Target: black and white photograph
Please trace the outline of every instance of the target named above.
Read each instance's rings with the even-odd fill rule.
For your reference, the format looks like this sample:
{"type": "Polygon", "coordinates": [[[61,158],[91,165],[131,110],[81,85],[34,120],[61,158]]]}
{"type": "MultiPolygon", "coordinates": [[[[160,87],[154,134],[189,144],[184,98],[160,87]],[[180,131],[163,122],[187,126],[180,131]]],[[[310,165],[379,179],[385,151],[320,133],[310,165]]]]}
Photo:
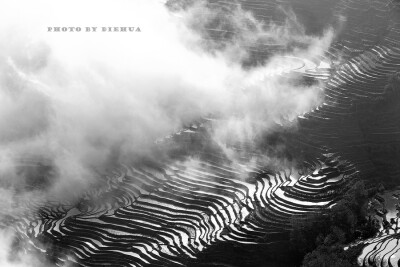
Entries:
{"type": "Polygon", "coordinates": [[[400,0],[0,0],[0,267],[399,267],[400,261],[400,0]]]}

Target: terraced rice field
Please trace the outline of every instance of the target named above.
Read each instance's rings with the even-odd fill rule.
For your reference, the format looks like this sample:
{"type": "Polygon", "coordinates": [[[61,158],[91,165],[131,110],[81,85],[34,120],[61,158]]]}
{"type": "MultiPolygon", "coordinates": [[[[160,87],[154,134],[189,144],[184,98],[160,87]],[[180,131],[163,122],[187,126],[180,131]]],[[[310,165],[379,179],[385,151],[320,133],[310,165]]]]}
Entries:
{"type": "MultiPolygon", "coordinates": [[[[104,185],[87,192],[79,203],[55,203],[50,201],[20,202],[27,207],[3,224],[13,225],[20,241],[28,242],[28,249],[51,258],[58,267],[67,263],[77,266],[186,266],[200,263],[197,259],[200,253],[208,253],[213,247],[222,243],[237,244],[241,246],[274,245],[287,242],[293,219],[302,220],[308,214],[332,207],[351,185],[360,180],[381,179],[394,186],[400,177],[400,89],[388,87],[388,76],[400,70],[400,6],[396,1],[382,0],[367,1],[355,0],[327,1],[306,1],[302,4],[276,0],[266,1],[257,0],[232,2],[212,0],[212,4],[221,7],[240,4],[243,9],[252,11],[257,19],[282,24],[281,7],[290,5],[301,21],[309,17],[309,7],[321,8],[321,15],[314,18],[317,23],[326,23],[324,14],[329,14],[334,18],[340,17],[346,21],[342,30],[323,58],[313,59],[299,59],[295,69],[285,70],[280,75],[294,71],[305,77],[318,81],[324,94],[323,104],[297,118],[299,127],[295,142],[304,152],[302,165],[308,168],[304,174],[272,170],[262,165],[243,160],[243,164],[233,163],[219,152],[193,148],[190,157],[183,160],[174,158],[149,164],[121,165],[103,178],[104,185]]],[[[399,234],[390,234],[367,240],[358,261],[361,266],[399,266],[399,234]]],[[[160,147],[175,143],[192,145],[200,140],[205,143],[212,142],[202,135],[203,124],[195,124],[157,142],[160,147]]],[[[254,58],[261,61],[286,48],[281,43],[267,43],[248,47],[254,58]]],[[[229,38],[229,32],[209,28],[209,37],[214,40],[229,38]]],[[[311,31],[321,31],[321,27],[315,26],[311,31]]],[[[251,157],[263,157],[256,153],[251,157]]],[[[221,254],[221,259],[230,256],[221,254]]]]}
{"type": "Polygon", "coordinates": [[[61,204],[54,207],[41,206],[39,213],[33,215],[27,214],[15,222],[16,228],[22,237],[32,240],[32,249],[46,252],[46,246],[34,240],[46,240],[52,244],[52,251],[61,251],[54,255],[58,265],[68,262],[73,262],[83,266],[96,266],[108,264],[115,266],[183,266],[188,262],[196,258],[196,254],[218,242],[236,242],[242,244],[256,244],[262,241],[270,243],[280,242],[282,237],[290,230],[290,219],[294,216],[301,218],[305,214],[323,207],[334,205],[338,190],[352,181],[343,179],[334,164],[327,166],[323,164],[312,174],[296,178],[285,173],[269,173],[257,166],[240,166],[234,167],[223,163],[219,160],[211,158],[207,160],[195,160],[179,163],[165,163],[155,168],[143,166],[123,166],[112,175],[107,177],[107,187],[88,192],[84,200],[77,206],[61,204]],[[248,176],[253,182],[244,182],[242,176],[248,176]],[[68,255],[63,254],[64,249],[68,251],[68,255]]]}

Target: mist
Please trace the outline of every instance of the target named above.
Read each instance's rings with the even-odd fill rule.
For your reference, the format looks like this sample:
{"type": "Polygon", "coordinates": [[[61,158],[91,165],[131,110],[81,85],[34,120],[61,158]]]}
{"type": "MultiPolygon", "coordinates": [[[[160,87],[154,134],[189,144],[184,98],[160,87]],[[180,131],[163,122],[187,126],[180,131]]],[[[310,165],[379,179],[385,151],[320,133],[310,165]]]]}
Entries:
{"type": "Polygon", "coordinates": [[[255,19],[252,14],[238,7],[232,10],[234,16],[224,17],[224,25],[230,25],[235,34],[229,42],[221,44],[205,41],[206,29],[211,21],[221,14],[221,10],[213,10],[202,2],[183,9],[170,10],[160,1],[142,0],[92,1],[36,1],[18,0],[0,4],[0,15],[5,22],[0,25],[0,175],[0,181],[6,192],[4,199],[27,195],[56,196],[61,200],[68,200],[97,182],[98,173],[112,167],[114,163],[145,156],[152,157],[156,139],[173,133],[192,121],[211,114],[218,114],[223,120],[212,128],[212,137],[229,155],[227,140],[251,141],[257,133],[268,131],[278,122],[293,121],[298,115],[308,111],[321,102],[321,90],[318,84],[311,86],[295,85],[283,77],[298,65],[299,58],[314,58],[322,55],[329,47],[334,37],[334,31],[328,28],[323,36],[307,36],[289,10],[286,25],[266,24],[255,19]],[[245,45],[272,41],[287,44],[287,52],[272,56],[263,63],[249,67],[246,63],[250,56],[245,45]],[[45,187],[26,190],[26,185],[32,185],[31,176],[17,169],[22,159],[51,165],[45,187]],[[128,27],[141,27],[139,32],[50,32],[47,27],[128,27]],[[291,48],[290,44],[299,42],[303,45],[291,48]]]}

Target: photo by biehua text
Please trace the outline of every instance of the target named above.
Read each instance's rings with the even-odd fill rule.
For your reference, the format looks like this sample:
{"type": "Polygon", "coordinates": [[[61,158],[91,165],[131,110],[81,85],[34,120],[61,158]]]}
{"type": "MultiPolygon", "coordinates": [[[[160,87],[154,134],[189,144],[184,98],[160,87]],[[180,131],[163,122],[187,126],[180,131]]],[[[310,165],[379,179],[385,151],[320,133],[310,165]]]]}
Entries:
{"type": "Polygon", "coordinates": [[[47,32],[141,32],[141,28],[139,27],[47,27],[47,32]]]}

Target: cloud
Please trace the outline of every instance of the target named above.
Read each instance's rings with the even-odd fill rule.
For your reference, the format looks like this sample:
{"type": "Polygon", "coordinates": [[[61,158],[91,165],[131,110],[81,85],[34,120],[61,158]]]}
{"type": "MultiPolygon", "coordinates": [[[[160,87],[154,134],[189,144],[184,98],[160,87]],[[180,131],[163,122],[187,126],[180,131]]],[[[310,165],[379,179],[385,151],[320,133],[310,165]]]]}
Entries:
{"type": "Polygon", "coordinates": [[[6,23],[0,25],[0,48],[0,183],[11,199],[13,195],[35,197],[57,196],[61,200],[71,199],[98,181],[98,172],[103,172],[115,162],[153,155],[154,141],[158,138],[172,133],[187,123],[210,114],[218,114],[221,118],[211,131],[213,139],[230,155],[229,143],[252,141],[257,134],[270,130],[276,122],[289,121],[318,104],[321,99],[319,86],[296,85],[284,75],[303,64],[302,58],[320,57],[332,42],[333,30],[328,30],[324,36],[306,36],[301,26],[291,27],[297,23],[293,12],[287,12],[286,24],[279,26],[258,21],[250,13],[238,7],[227,12],[201,3],[173,13],[160,2],[151,0],[83,1],[38,1],[16,0],[1,3],[0,15],[6,23]],[[248,45],[260,46],[266,43],[281,43],[284,48],[280,54],[269,56],[262,64],[246,65],[251,55],[247,49],[248,45]],[[49,32],[47,27],[140,27],[141,32],[49,32]],[[227,42],[220,44],[205,40],[209,26],[234,33],[227,42]]]}

